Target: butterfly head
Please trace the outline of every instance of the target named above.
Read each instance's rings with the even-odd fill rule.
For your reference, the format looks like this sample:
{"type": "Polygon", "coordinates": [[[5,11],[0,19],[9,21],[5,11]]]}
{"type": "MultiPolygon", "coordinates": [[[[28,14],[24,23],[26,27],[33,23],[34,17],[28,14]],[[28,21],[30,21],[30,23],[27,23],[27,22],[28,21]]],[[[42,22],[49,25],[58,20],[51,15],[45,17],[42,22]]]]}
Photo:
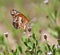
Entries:
{"type": "Polygon", "coordinates": [[[12,8],[11,15],[13,16],[17,14],[17,11],[13,9],[12,8]]]}

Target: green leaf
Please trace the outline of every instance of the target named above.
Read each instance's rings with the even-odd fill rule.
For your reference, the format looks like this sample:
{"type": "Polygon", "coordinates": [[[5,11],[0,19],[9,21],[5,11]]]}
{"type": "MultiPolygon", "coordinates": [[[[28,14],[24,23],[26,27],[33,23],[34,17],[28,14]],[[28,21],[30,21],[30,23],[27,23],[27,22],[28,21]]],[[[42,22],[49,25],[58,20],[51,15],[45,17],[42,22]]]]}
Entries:
{"type": "Polygon", "coordinates": [[[36,39],[34,32],[32,36],[35,41],[36,39]]]}
{"type": "Polygon", "coordinates": [[[27,42],[24,42],[25,46],[27,46],[27,42]]]}
{"type": "Polygon", "coordinates": [[[22,41],[25,42],[26,41],[26,37],[24,36],[22,36],[22,41]]]}
{"type": "Polygon", "coordinates": [[[18,46],[19,51],[22,53],[22,47],[20,46],[18,46]]]}
{"type": "Polygon", "coordinates": [[[53,49],[53,53],[52,51],[53,55],[56,55],[56,49],[53,49]]]}
{"type": "Polygon", "coordinates": [[[27,45],[28,48],[32,48],[32,45],[30,41],[27,45]]]}
{"type": "Polygon", "coordinates": [[[16,55],[16,51],[12,53],[14,54],[12,55],[16,55]]]}
{"type": "Polygon", "coordinates": [[[20,52],[18,46],[17,47],[15,53],[17,55],[19,55],[20,52]]]}
{"type": "Polygon", "coordinates": [[[42,52],[39,48],[39,50],[37,50],[37,55],[38,53],[42,53],[42,52]]]}
{"type": "Polygon", "coordinates": [[[52,48],[53,50],[55,47],[55,45],[53,45],[52,48]]]}
{"type": "Polygon", "coordinates": [[[50,45],[48,44],[47,43],[48,50],[51,51],[50,45]]]}
{"type": "Polygon", "coordinates": [[[54,15],[55,13],[55,17],[57,17],[58,11],[56,9],[54,15]]]}
{"type": "Polygon", "coordinates": [[[36,45],[35,47],[35,43],[33,43],[33,49],[35,49],[36,45]]]}
{"type": "Polygon", "coordinates": [[[0,44],[4,44],[4,39],[3,35],[0,34],[0,44]]]}
{"type": "Polygon", "coordinates": [[[31,42],[30,38],[28,38],[28,42],[31,42]]]}
{"type": "Polygon", "coordinates": [[[54,44],[52,47],[52,51],[53,55],[57,54],[56,53],[56,49],[54,44]]]}
{"type": "Polygon", "coordinates": [[[47,47],[45,45],[44,48],[45,50],[43,51],[47,51],[47,47]]]}
{"type": "Polygon", "coordinates": [[[38,40],[36,40],[36,47],[38,44],[38,40]]]}

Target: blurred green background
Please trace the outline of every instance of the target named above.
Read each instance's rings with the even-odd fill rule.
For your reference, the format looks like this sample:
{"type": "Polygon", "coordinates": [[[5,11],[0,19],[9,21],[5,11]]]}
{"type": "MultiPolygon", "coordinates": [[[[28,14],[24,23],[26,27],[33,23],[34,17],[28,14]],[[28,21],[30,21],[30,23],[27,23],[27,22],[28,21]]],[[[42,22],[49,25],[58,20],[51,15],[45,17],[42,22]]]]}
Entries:
{"type": "Polygon", "coordinates": [[[48,34],[49,31],[49,34],[47,35],[52,35],[49,37],[53,36],[52,37],[50,40],[52,39],[52,42],[54,39],[54,42],[51,43],[57,43],[57,41],[56,41],[60,35],[60,0],[49,0],[47,5],[46,3],[45,5],[44,0],[0,0],[0,32],[2,35],[6,32],[10,33],[9,34],[9,38],[7,39],[10,40],[9,43],[11,41],[12,43],[12,40],[16,40],[14,41],[17,42],[19,45],[21,42],[21,37],[25,37],[23,34],[23,30],[22,29],[18,29],[18,30],[13,27],[12,22],[12,17],[10,13],[11,10],[14,9],[15,9],[21,12],[22,13],[30,20],[31,24],[29,25],[33,25],[32,28],[32,33],[33,33],[37,34],[35,35],[39,37],[37,38],[40,38],[39,30],[40,31],[41,29],[43,34],[46,30],[48,34]]]}

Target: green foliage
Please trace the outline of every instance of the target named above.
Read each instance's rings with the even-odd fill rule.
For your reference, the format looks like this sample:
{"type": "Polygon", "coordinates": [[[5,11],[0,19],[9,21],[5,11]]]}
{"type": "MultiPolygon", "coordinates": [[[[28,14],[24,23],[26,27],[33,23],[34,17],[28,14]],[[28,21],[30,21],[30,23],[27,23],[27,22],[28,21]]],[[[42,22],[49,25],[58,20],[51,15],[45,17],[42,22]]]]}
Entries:
{"type": "Polygon", "coordinates": [[[47,43],[48,51],[51,51],[50,45],[48,44],[47,43]]]}
{"type": "Polygon", "coordinates": [[[50,46],[47,42],[44,47],[45,51],[44,49],[44,54],[50,52],[53,54],[51,55],[56,55],[57,51],[57,48],[56,50],[55,45],[50,46]]]}
{"type": "Polygon", "coordinates": [[[0,34],[0,44],[3,44],[4,46],[4,36],[0,34]]]}
{"type": "MultiPolygon", "coordinates": [[[[46,42],[45,45],[44,44],[42,46],[38,44],[41,44],[39,43],[38,42],[38,41],[34,33],[33,33],[31,37],[27,38],[23,37],[22,39],[23,43],[26,47],[25,51],[24,51],[26,55],[40,55],[46,52],[47,52],[51,51],[53,55],[56,55],[58,50],[55,48],[55,45],[51,46],[46,42]],[[43,46],[44,45],[44,47],[42,50],[41,47],[43,46]],[[43,51],[43,49],[44,49],[46,50],[43,51]]],[[[0,53],[2,55],[8,54],[9,55],[18,55],[23,53],[23,52],[22,48],[23,50],[22,46],[21,46],[17,44],[16,49],[15,51],[8,51],[7,47],[6,49],[7,45],[6,44],[5,50],[0,53]]]]}
{"type": "Polygon", "coordinates": [[[25,52],[26,54],[30,53],[28,54],[34,55],[38,55],[38,52],[40,55],[42,51],[41,51],[39,47],[38,49],[39,44],[38,46],[38,42],[37,38],[36,38],[34,33],[33,32],[32,37],[30,37],[23,42],[27,48],[25,52]]]}

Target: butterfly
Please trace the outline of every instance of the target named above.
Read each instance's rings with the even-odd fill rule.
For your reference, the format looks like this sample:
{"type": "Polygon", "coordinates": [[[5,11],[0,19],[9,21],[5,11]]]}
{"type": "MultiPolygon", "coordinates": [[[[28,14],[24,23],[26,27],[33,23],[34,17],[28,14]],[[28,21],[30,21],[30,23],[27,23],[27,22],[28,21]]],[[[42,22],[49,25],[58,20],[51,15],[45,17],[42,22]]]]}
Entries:
{"type": "Polygon", "coordinates": [[[13,18],[13,24],[14,28],[19,29],[19,28],[23,28],[25,30],[27,26],[27,25],[29,22],[29,21],[26,16],[25,16],[20,12],[14,9],[13,8],[10,12],[13,18]]]}

